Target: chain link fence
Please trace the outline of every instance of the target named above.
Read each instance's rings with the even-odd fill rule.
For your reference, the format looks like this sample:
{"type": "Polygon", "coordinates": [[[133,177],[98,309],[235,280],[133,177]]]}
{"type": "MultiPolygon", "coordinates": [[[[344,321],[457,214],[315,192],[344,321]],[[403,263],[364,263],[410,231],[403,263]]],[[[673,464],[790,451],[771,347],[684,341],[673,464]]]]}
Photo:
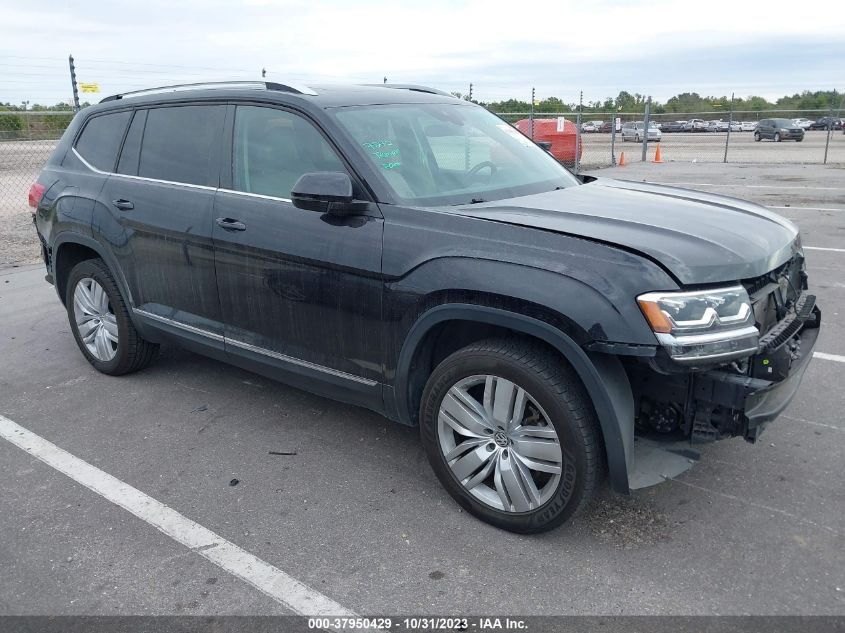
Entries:
{"type": "Polygon", "coordinates": [[[654,161],[659,144],[661,162],[710,162],[776,164],[845,164],[845,139],[840,118],[831,110],[768,110],[726,112],[716,119],[713,112],[668,113],[648,114],[649,132],[644,134],[645,112],[592,112],[581,114],[570,112],[532,114],[528,112],[496,113],[528,134],[533,125],[535,142],[551,142],[552,154],[559,158],[556,145],[565,147],[572,158],[562,161],[581,171],[618,165],[624,156],[624,162],[654,161]],[[765,138],[757,140],[757,124],[767,119],[803,120],[800,124],[790,126],[804,129],[803,139],[799,141],[785,140],[778,142],[765,138]],[[830,117],[835,123],[825,127],[826,119],[822,117],[830,117]],[[550,123],[554,123],[554,131],[549,131],[550,123]],[[580,155],[576,164],[576,146],[580,155]]]}

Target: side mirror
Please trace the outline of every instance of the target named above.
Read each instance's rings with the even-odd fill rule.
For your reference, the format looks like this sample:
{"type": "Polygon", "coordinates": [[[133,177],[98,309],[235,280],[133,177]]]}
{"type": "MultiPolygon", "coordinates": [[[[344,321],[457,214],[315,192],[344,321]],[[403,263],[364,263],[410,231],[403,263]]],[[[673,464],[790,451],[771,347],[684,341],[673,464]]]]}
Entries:
{"type": "Polygon", "coordinates": [[[353,191],[352,182],[348,174],[341,172],[314,172],[303,174],[295,183],[291,192],[291,199],[294,206],[301,209],[343,215],[355,211],[359,205],[353,202],[353,191]]]}
{"type": "Polygon", "coordinates": [[[550,151],[552,145],[551,141],[535,141],[536,145],[537,145],[541,148],[547,151],[550,151]]]}

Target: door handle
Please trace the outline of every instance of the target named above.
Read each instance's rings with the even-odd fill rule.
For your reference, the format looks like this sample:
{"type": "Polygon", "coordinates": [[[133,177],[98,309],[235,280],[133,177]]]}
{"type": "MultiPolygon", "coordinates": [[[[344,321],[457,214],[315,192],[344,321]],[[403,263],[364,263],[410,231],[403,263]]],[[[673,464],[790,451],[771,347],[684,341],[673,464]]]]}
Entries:
{"type": "Polygon", "coordinates": [[[131,201],[123,199],[117,199],[112,201],[116,208],[123,211],[128,211],[134,209],[134,205],[131,201]]]}
{"type": "Polygon", "coordinates": [[[216,221],[217,225],[225,230],[230,231],[242,231],[246,230],[246,226],[241,222],[237,220],[230,218],[218,218],[216,221]]]}

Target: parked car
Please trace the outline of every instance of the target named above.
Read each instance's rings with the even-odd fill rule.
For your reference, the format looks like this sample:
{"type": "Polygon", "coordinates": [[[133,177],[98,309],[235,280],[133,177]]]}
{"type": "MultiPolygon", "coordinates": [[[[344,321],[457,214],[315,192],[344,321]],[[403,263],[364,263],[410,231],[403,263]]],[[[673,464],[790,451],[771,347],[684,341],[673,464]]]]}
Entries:
{"type": "Polygon", "coordinates": [[[591,121],[587,121],[582,123],[581,128],[582,133],[596,132],[596,127],[595,123],[591,121]]]}
{"type": "Polygon", "coordinates": [[[597,132],[604,133],[608,133],[612,132],[613,126],[613,122],[609,121],[600,122],[600,125],[597,125],[597,132]]]}
{"type": "Polygon", "coordinates": [[[707,127],[706,131],[713,132],[726,132],[729,126],[728,122],[720,120],[712,120],[707,122],[707,127]]]}
{"type": "Polygon", "coordinates": [[[741,123],[741,131],[749,131],[753,132],[757,127],[758,122],[754,121],[745,121],[741,123]]]}
{"type": "MultiPolygon", "coordinates": [[[[644,135],[644,121],[632,122],[623,123],[621,131],[622,142],[631,140],[637,142],[642,142],[644,135]]],[[[649,141],[660,141],[662,134],[660,130],[653,126],[650,121],[647,136],[649,141]]]]}
{"type": "Polygon", "coordinates": [[[791,119],[794,126],[799,127],[805,130],[805,131],[811,128],[811,127],[815,122],[811,120],[804,118],[791,119]]]}
{"type": "Polygon", "coordinates": [[[667,121],[662,123],[661,132],[665,133],[680,132],[685,131],[686,121],[667,121]]]}
{"type": "Polygon", "coordinates": [[[754,133],[754,140],[759,141],[762,139],[771,139],[777,142],[784,140],[794,140],[798,142],[803,141],[805,132],[802,128],[795,126],[790,119],[776,118],[774,119],[765,119],[760,121],[754,133]]]}
{"type": "MultiPolygon", "coordinates": [[[[125,375],[151,364],[160,343],[171,343],[419,427],[423,448],[437,477],[462,508],[500,528],[529,534],[558,526],[586,505],[607,473],[612,489],[623,493],[673,477],[691,466],[699,443],[737,436],[753,442],[790,402],[813,355],[821,318],[808,287],[799,232],[794,224],[757,204],[659,185],[573,175],[528,138],[481,107],[422,86],[314,87],[253,82],[149,90],[112,96],[78,113],[29,192],[47,274],[67,312],[72,335],[86,361],[103,374],[125,375]]],[[[330,450],[356,450],[351,436],[330,450]]],[[[111,383],[101,380],[100,396],[107,401],[111,383]]]]}
{"type": "Polygon", "coordinates": [[[737,132],[742,130],[742,126],[741,122],[737,121],[731,121],[729,125],[730,125],[730,131],[734,132],[736,131],[737,132]]]}
{"type": "Polygon", "coordinates": [[[827,130],[829,127],[834,130],[838,130],[843,129],[843,119],[836,117],[825,116],[819,118],[809,126],[809,130],[827,130]]]}
{"type": "Polygon", "coordinates": [[[684,131],[689,132],[702,132],[707,131],[707,123],[702,119],[691,119],[685,123],[684,131]]]}

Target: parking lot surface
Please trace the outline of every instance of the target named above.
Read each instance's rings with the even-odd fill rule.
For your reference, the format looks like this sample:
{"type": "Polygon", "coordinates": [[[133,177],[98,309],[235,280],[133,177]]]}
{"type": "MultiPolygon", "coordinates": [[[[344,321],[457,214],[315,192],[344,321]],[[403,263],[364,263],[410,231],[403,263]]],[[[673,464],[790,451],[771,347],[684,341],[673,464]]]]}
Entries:
{"type": "MultiPolygon", "coordinates": [[[[40,265],[0,269],[0,414],[89,464],[124,482],[348,609],[363,614],[845,614],[845,491],[841,484],[845,394],[845,172],[841,167],[668,164],[633,165],[595,173],[605,176],[664,182],[750,199],[775,208],[799,224],[807,251],[811,288],[819,297],[824,323],[817,350],[830,356],[813,360],[795,401],[754,446],[737,439],[707,445],[700,463],[677,479],[623,498],[604,491],[589,510],[560,529],[538,536],[519,536],[497,530],[462,512],[443,490],[426,463],[416,432],[360,409],[330,401],[172,347],[164,347],[157,363],[137,374],[115,379],[95,372],[77,350],[63,309],[40,265]]],[[[239,577],[11,443],[0,441],[0,614],[277,614],[291,609],[239,577]]]]}

